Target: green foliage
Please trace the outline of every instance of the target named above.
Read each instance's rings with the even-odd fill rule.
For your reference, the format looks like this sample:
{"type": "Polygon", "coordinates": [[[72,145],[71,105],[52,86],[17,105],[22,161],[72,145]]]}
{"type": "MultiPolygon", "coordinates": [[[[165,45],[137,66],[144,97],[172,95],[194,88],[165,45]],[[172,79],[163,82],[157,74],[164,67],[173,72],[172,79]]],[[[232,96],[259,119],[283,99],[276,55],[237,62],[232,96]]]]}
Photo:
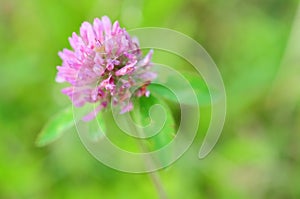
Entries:
{"type": "MultiPolygon", "coordinates": [[[[198,75],[196,73],[181,71],[181,75],[183,75],[189,83],[197,98],[197,99],[199,106],[206,106],[210,104],[210,94],[206,85],[203,79],[198,75]]],[[[150,84],[149,86],[149,90],[154,93],[158,94],[159,96],[172,102],[178,103],[178,98],[177,100],[176,94],[177,94],[181,96],[187,96],[179,103],[189,105],[193,105],[195,104],[191,104],[191,100],[188,97],[188,95],[185,95],[186,91],[186,89],[187,88],[178,86],[175,92],[177,93],[174,93],[162,85],[156,84],[150,84]]],[[[172,83],[176,85],[176,82],[172,83]]]]}
{"type": "MultiPolygon", "coordinates": [[[[157,150],[165,146],[173,139],[176,134],[176,125],[171,111],[168,105],[161,99],[156,96],[158,95],[151,94],[148,98],[144,97],[138,99],[138,106],[133,114],[138,124],[144,126],[150,125],[153,127],[149,128],[149,133],[153,133],[154,126],[156,129],[162,127],[159,131],[156,131],[155,135],[147,139],[148,150],[151,151],[157,150]],[[159,105],[161,106],[155,110],[151,110],[151,107],[154,108],[154,105],[159,105]],[[149,118],[151,114],[151,119],[149,118]]],[[[148,135],[147,128],[138,133],[143,134],[148,135]]]]}
{"type": "Polygon", "coordinates": [[[44,127],[40,133],[37,139],[36,144],[39,146],[44,146],[51,143],[61,137],[63,133],[72,127],[75,123],[73,116],[73,107],[71,106],[63,110],[51,118],[44,127]]]}
{"type": "MultiPolygon", "coordinates": [[[[168,144],[174,137],[176,133],[176,125],[171,111],[167,104],[163,100],[151,95],[149,98],[143,97],[135,101],[135,107],[132,115],[137,125],[145,126],[147,131],[152,134],[154,128],[158,131],[153,136],[149,136],[144,144],[146,144],[149,151],[154,151],[168,144]],[[159,110],[154,108],[154,111],[150,112],[151,108],[160,104],[159,110]],[[151,121],[151,128],[146,127],[151,121]],[[159,119],[163,116],[163,120],[159,119]],[[151,118],[149,117],[151,112],[151,118]]],[[[74,118],[73,107],[71,106],[61,111],[50,119],[43,128],[36,141],[36,146],[45,146],[53,142],[59,138],[68,130],[76,124],[76,120],[74,118]]],[[[117,131],[115,125],[112,125],[115,119],[108,115],[109,110],[106,111],[97,115],[97,122],[89,122],[89,131],[91,139],[95,139],[104,133],[108,133],[108,136],[115,141],[121,143],[124,147],[129,146],[134,138],[125,136],[124,138],[119,134],[123,134],[122,130],[117,131]],[[98,125],[102,126],[100,130],[98,125]],[[100,131],[103,131],[99,136],[100,131]]],[[[137,135],[148,134],[142,129],[136,129],[132,128],[132,131],[136,131],[137,135]]],[[[135,151],[140,151],[140,148],[136,148],[135,151]]],[[[79,120],[81,116],[77,116],[79,120]]]]}

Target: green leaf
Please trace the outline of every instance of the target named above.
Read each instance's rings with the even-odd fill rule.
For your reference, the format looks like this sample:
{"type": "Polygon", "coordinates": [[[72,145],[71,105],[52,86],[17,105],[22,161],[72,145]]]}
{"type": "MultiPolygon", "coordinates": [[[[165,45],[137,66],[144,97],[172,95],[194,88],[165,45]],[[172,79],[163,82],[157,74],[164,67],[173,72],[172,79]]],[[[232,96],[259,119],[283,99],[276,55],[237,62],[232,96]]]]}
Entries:
{"type": "MultiPolygon", "coordinates": [[[[140,124],[144,126],[148,124],[142,133],[147,135],[154,133],[154,136],[150,137],[145,140],[139,140],[144,147],[145,152],[149,152],[158,150],[164,147],[170,143],[174,138],[176,134],[177,127],[172,113],[170,108],[166,102],[163,99],[159,98],[152,93],[148,98],[144,97],[139,99],[139,105],[138,109],[139,113],[138,118],[140,124]],[[146,128],[152,125],[152,126],[157,128],[146,128]]],[[[161,151],[158,156],[157,159],[152,161],[159,161],[162,166],[173,156],[169,152],[161,151]]]]}
{"type": "MultiPolygon", "coordinates": [[[[179,83],[181,82],[176,82],[177,79],[171,77],[170,76],[168,80],[169,82],[168,83],[173,85],[177,88],[175,90],[171,91],[169,89],[162,85],[158,84],[150,84],[148,87],[151,92],[156,94],[165,99],[174,102],[181,103],[179,104],[193,105],[190,100],[190,96],[186,95],[185,94],[189,88],[188,88],[179,83]],[[179,102],[176,96],[178,94],[181,96],[187,96],[179,102]]],[[[210,100],[210,94],[205,82],[200,76],[195,73],[187,72],[181,72],[181,76],[182,74],[186,79],[190,85],[195,94],[196,95],[199,106],[206,106],[210,105],[211,101],[210,100]]]]}
{"type": "Polygon", "coordinates": [[[137,105],[134,110],[135,119],[137,123],[141,125],[146,127],[140,134],[148,135],[153,134],[155,135],[146,139],[149,151],[157,150],[163,147],[173,140],[176,133],[176,126],[174,118],[170,109],[168,105],[165,101],[157,97],[153,94],[147,98],[145,97],[140,98],[136,104],[137,105]]]}
{"type": "Polygon", "coordinates": [[[40,133],[36,141],[36,145],[40,147],[44,146],[51,143],[61,137],[64,132],[76,124],[75,123],[73,117],[73,111],[72,106],[70,106],[57,114],[52,118],[49,120],[40,133]]]}

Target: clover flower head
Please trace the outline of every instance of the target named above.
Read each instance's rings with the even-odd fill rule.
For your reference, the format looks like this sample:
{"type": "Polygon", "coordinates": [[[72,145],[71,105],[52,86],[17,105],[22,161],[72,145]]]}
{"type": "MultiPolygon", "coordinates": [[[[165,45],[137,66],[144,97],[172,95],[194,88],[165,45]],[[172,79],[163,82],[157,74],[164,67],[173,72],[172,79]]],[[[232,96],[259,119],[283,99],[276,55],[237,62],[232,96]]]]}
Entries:
{"type": "Polygon", "coordinates": [[[69,96],[75,106],[79,107],[83,106],[87,103],[96,103],[96,109],[82,119],[87,121],[93,119],[102,109],[107,108],[112,101],[113,106],[119,106],[122,114],[133,109],[133,105],[130,99],[132,95],[139,97],[145,96],[148,97],[150,93],[147,87],[156,76],[156,73],[150,71],[151,65],[152,50],[143,58],[138,42],[136,38],[131,38],[127,31],[119,25],[118,20],[112,24],[109,17],[105,16],[100,19],[96,18],[93,23],[83,22],[80,28],[80,35],[73,33],[69,40],[72,50],[65,49],[58,53],[62,60],[62,65],[57,67],[58,72],[56,78],[56,82],[69,82],[71,86],[63,89],[62,93],[69,96]],[[132,90],[137,87],[138,89],[132,90]]]}

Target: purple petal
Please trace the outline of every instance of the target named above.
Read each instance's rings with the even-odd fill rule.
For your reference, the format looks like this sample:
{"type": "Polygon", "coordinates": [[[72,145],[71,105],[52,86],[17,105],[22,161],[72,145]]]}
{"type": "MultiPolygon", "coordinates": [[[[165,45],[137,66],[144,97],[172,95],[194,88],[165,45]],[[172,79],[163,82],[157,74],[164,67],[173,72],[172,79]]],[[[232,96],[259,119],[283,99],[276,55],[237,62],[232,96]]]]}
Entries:
{"type": "Polygon", "coordinates": [[[104,67],[103,67],[100,65],[95,64],[93,67],[93,70],[97,76],[101,76],[105,71],[104,67]]]}
{"type": "Polygon", "coordinates": [[[80,34],[82,38],[82,39],[86,45],[92,45],[95,41],[95,35],[92,27],[90,23],[86,22],[83,22],[80,28],[80,34]]]}
{"type": "Polygon", "coordinates": [[[115,88],[114,80],[112,76],[110,75],[109,77],[101,82],[100,87],[107,89],[105,90],[113,91],[115,88]]]}
{"type": "Polygon", "coordinates": [[[104,108],[102,104],[99,105],[91,112],[83,117],[82,120],[86,122],[90,121],[95,118],[100,111],[104,108]]]}
{"type": "Polygon", "coordinates": [[[81,46],[84,45],[84,44],[81,38],[74,32],[73,31],[72,37],[69,37],[69,40],[70,44],[75,51],[77,50],[78,51],[81,46]]]}
{"type": "Polygon", "coordinates": [[[139,62],[139,66],[145,66],[149,65],[150,62],[153,54],[153,50],[151,49],[148,54],[143,58],[145,59],[143,59],[139,62]]]}
{"type": "Polygon", "coordinates": [[[107,39],[111,37],[111,23],[110,19],[106,16],[103,16],[102,19],[103,26],[105,33],[106,38],[105,36],[106,40],[107,39]]]}
{"type": "Polygon", "coordinates": [[[158,75],[154,72],[148,71],[146,72],[145,72],[139,75],[139,78],[143,80],[144,81],[150,81],[154,80],[157,76],[158,75]]]}
{"type": "Polygon", "coordinates": [[[126,74],[131,74],[135,69],[135,64],[138,62],[136,61],[132,63],[125,66],[117,71],[116,71],[115,75],[118,76],[122,76],[126,74]]]}
{"type": "Polygon", "coordinates": [[[148,97],[150,96],[150,91],[148,89],[145,93],[145,96],[148,97]]]}
{"type": "Polygon", "coordinates": [[[104,39],[103,34],[103,26],[102,22],[99,18],[95,18],[94,21],[93,25],[96,37],[96,38],[99,42],[103,43],[104,39]]]}
{"type": "Polygon", "coordinates": [[[112,35],[116,35],[118,32],[119,34],[119,32],[121,29],[118,21],[117,21],[113,24],[112,31],[112,35]]]}
{"type": "Polygon", "coordinates": [[[133,106],[132,102],[129,102],[127,105],[123,106],[122,110],[121,110],[120,114],[123,114],[132,110],[133,108],[133,106]]]}

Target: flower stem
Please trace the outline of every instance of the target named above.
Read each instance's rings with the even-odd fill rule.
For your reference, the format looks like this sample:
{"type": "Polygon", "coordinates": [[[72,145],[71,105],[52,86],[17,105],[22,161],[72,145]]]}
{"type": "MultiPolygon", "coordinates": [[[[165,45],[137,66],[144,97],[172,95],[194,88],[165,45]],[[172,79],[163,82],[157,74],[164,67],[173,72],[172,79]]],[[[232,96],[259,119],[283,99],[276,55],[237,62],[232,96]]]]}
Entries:
{"type": "MultiPolygon", "coordinates": [[[[156,171],[151,171],[153,172],[148,172],[148,176],[149,176],[156,190],[157,194],[159,198],[160,199],[168,199],[167,194],[164,188],[163,184],[161,180],[158,172],[156,171]]],[[[147,156],[145,159],[146,164],[149,165],[150,168],[153,168],[153,160],[149,157],[147,156]]],[[[147,148],[144,144],[143,141],[139,141],[139,145],[141,149],[141,151],[146,152],[148,152],[147,148]]]]}
{"type": "Polygon", "coordinates": [[[156,190],[159,197],[159,199],[168,199],[167,195],[160,178],[159,174],[156,172],[152,172],[148,173],[148,174],[153,184],[154,185],[156,190]]]}
{"type": "MultiPolygon", "coordinates": [[[[154,186],[157,193],[159,199],[168,199],[168,197],[163,185],[162,181],[161,180],[158,172],[154,171],[150,172],[148,172],[148,176],[149,176],[154,186]]],[[[144,141],[139,140],[138,143],[139,146],[142,152],[149,152],[146,145],[142,142],[144,141]]],[[[149,165],[149,168],[153,168],[154,161],[149,157],[147,156],[146,155],[145,160],[146,165],[149,165]]],[[[137,134],[135,135],[140,135],[144,133],[142,132],[141,132],[137,129],[134,127],[132,130],[137,134]]],[[[135,117],[138,117],[136,114],[135,117]]],[[[129,119],[128,122],[130,122],[129,119]]],[[[140,119],[139,117],[138,119],[140,119]]]]}

